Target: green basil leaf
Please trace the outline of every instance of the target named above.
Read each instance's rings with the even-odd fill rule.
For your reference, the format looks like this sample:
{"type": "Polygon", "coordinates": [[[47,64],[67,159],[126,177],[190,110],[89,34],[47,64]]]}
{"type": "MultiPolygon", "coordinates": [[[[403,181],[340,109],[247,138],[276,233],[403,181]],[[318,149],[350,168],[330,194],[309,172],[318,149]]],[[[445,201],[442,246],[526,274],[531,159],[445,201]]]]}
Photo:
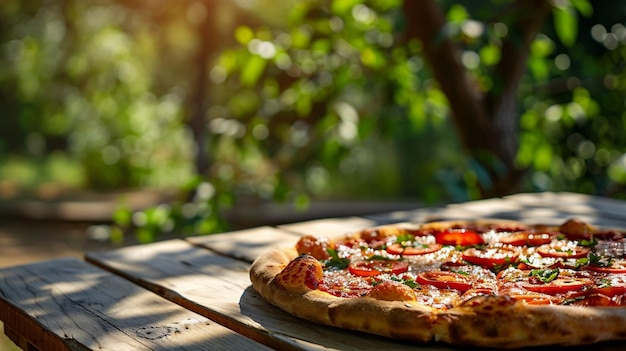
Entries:
{"type": "Polygon", "coordinates": [[[558,278],[560,272],[561,271],[557,268],[553,269],[533,269],[529,274],[529,276],[534,277],[532,276],[536,277],[544,283],[548,283],[553,281],[558,278]]]}
{"type": "Polygon", "coordinates": [[[341,270],[347,268],[350,263],[350,259],[348,258],[340,258],[336,250],[331,248],[327,248],[327,250],[326,250],[330,257],[330,259],[326,260],[323,262],[325,266],[336,270],[341,270]]]}

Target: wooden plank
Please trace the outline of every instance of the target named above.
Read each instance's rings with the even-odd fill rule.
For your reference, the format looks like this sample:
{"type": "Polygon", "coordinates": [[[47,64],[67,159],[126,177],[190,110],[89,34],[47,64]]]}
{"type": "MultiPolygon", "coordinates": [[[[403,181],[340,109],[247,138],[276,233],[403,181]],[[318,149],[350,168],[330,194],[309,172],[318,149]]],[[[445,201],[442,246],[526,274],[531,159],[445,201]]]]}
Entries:
{"type": "MultiPolygon", "coordinates": [[[[571,218],[578,218],[594,225],[605,227],[624,227],[626,222],[604,212],[593,211],[593,206],[586,206],[581,203],[577,206],[563,205],[568,203],[569,194],[539,193],[535,194],[523,194],[502,198],[495,198],[448,205],[446,213],[456,212],[461,217],[513,219],[529,223],[542,223],[554,225],[558,225],[571,218]]],[[[587,196],[576,194],[579,201],[583,201],[587,196]]]]}
{"type": "Polygon", "coordinates": [[[470,219],[478,217],[476,213],[465,211],[458,211],[457,209],[448,207],[436,207],[432,208],[426,208],[404,211],[397,211],[385,214],[382,214],[365,216],[365,218],[372,220],[380,224],[390,224],[402,222],[423,223],[436,221],[462,219],[470,219]]]}
{"type": "Polygon", "coordinates": [[[300,235],[271,227],[266,226],[257,228],[203,236],[191,237],[185,239],[195,245],[201,246],[225,255],[243,260],[250,263],[264,251],[273,246],[291,246],[296,243],[300,235]]]}
{"type": "Polygon", "coordinates": [[[412,211],[398,211],[376,216],[367,216],[368,219],[383,223],[388,223],[408,221],[421,223],[440,220],[489,218],[518,220],[529,223],[542,223],[556,225],[563,223],[568,218],[578,218],[598,226],[607,227],[626,228],[626,202],[616,200],[573,193],[525,193],[505,197],[450,204],[444,207],[438,208],[419,209],[412,211]]]}
{"type": "Polygon", "coordinates": [[[577,193],[565,192],[554,193],[552,192],[546,192],[542,193],[529,193],[517,194],[505,197],[503,198],[509,200],[524,204],[530,207],[534,206],[555,207],[563,211],[601,218],[613,221],[617,223],[623,222],[626,227],[626,201],[619,200],[606,197],[595,196],[577,193]]]}
{"type": "Polygon", "coordinates": [[[344,218],[334,218],[315,220],[277,226],[279,227],[277,228],[302,235],[310,235],[337,236],[345,234],[354,231],[377,225],[378,223],[370,219],[358,217],[348,217],[344,218]]]}
{"type": "Polygon", "coordinates": [[[454,350],[454,348],[438,344],[412,345],[382,337],[324,326],[296,318],[265,302],[253,289],[250,282],[247,263],[213,253],[183,241],[174,240],[146,245],[129,247],[113,251],[87,254],[86,259],[115,272],[187,308],[205,316],[240,333],[274,348],[284,350],[383,350],[392,349],[401,351],[418,350],[454,350]]]}
{"type": "Polygon", "coordinates": [[[21,340],[20,344],[27,346],[23,341],[28,340],[28,349],[51,350],[204,350],[263,349],[263,346],[199,315],[185,309],[119,277],[77,259],[61,259],[0,270],[0,318],[8,329],[13,338],[21,340]]]}

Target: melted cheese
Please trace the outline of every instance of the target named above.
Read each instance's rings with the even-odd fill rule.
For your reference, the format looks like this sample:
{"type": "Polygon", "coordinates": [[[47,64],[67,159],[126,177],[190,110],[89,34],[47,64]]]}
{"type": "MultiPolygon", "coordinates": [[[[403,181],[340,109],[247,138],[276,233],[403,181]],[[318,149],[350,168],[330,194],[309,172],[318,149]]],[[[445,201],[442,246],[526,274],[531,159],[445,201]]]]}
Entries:
{"type": "MultiPolygon", "coordinates": [[[[385,248],[396,243],[398,236],[403,234],[402,230],[395,229],[384,231],[384,235],[377,235],[376,231],[367,231],[368,239],[375,238],[376,247],[372,248],[364,241],[360,241],[357,234],[338,244],[336,250],[339,257],[355,262],[376,259],[401,260],[408,262],[408,270],[402,273],[394,274],[385,273],[370,277],[357,276],[344,269],[326,268],[319,289],[341,297],[354,297],[365,296],[375,285],[388,280],[404,283],[413,288],[416,293],[417,302],[440,309],[451,308],[474,296],[485,294],[510,294],[522,296],[541,296],[545,295],[526,291],[521,284],[528,280],[529,272],[510,267],[497,275],[488,269],[465,262],[462,257],[463,250],[450,246],[444,246],[438,251],[420,255],[399,255],[389,254],[385,248]],[[426,284],[419,285],[416,281],[419,273],[440,270],[451,271],[471,278],[472,288],[465,293],[452,289],[442,289],[426,284]]],[[[482,257],[497,259],[508,258],[512,249],[519,257],[518,262],[525,262],[532,269],[542,269],[560,265],[560,277],[582,278],[586,273],[569,269],[577,266],[577,259],[544,257],[539,254],[536,247],[522,247],[503,244],[500,239],[514,232],[500,232],[490,230],[480,234],[486,242],[486,248],[482,257]],[[510,251],[497,251],[503,247],[510,251]]],[[[405,240],[400,244],[407,246],[433,245],[436,241],[434,235],[417,235],[414,240],[405,240]]],[[[549,244],[554,251],[575,250],[580,244],[576,241],[561,240],[556,244],[549,244]]],[[[611,286],[626,286],[626,274],[608,275],[602,282],[611,286]]],[[[600,275],[595,273],[596,285],[600,284],[600,275]]],[[[553,296],[547,296],[550,301],[556,300],[553,296]]]]}

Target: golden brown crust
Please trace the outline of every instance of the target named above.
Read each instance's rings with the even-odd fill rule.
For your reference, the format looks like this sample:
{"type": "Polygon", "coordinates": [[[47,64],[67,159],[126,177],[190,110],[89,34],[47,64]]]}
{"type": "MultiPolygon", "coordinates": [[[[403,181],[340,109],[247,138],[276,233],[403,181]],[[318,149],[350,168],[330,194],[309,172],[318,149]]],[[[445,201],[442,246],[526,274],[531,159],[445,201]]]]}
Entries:
{"type": "Polygon", "coordinates": [[[250,275],[253,286],[267,301],[296,316],[316,322],[347,329],[364,331],[389,337],[413,340],[424,342],[432,340],[431,326],[434,309],[413,302],[389,301],[382,301],[366,297],[360,298],[340,298],[318,290],[290,290],[286,289],[274,279],[297,255],[296,250],[291,248],[270,250],[256,259],[250,270],[250,275]],[[410,319],[411,323],[406,322],[410,319]]]}
{"type": "MultiPolygon", "coordinates": [[[[258,257],[251,266],[250,275],[253,286],[267,301],[296,316],[323,324],[347,329],[363,331],[390,337],[421,342],[442,341],[452,344],[471,345],[484,347],[511,348],[544,345],[575,345],[588,344],[606,340],[626,339],[626,308],[543,305],[529,305],[505,296],[477,296],[452,309],[442,310],[420,304],[407,296],[404,290],[391,287],[381,288],[381,297],[375,292],[368,297],[350,298],[337,297],[322,291],[308,288],[294,289],[278,282],[275,278],[298,254],[294,248],[272,249],[258,257]],[[386,301],[386,297],[397,294],[400,301],[386,301]]],[[[428,223],[423,227],[444,229],[452,224],[457,225],[490,223],[496,225],[525,225],[512,221],[487,220],[483,221],[461,221],[428,223]]]]}
{"type": "Polygon", "coordinates": [[[303,254],[290,261],[282,271],[275,276],[273,280],[280,288],[291,291],[299,291],[316,290],[323,276],[323,268],[321,263],[314,257],[307,254],[303,254]]]}
{"type": "Polygon", "coordinates": [[[528,305],[513,301],[505,296],[477,297],[465,306],[455,308],[441,315],[438,321],[435,332],[437,339],[448,343],[503,348],[513,348],[546,345],[579,345],[614,339],[626,339],[626,312],[625,308],[567,306],[559,305],[528,305]]]}

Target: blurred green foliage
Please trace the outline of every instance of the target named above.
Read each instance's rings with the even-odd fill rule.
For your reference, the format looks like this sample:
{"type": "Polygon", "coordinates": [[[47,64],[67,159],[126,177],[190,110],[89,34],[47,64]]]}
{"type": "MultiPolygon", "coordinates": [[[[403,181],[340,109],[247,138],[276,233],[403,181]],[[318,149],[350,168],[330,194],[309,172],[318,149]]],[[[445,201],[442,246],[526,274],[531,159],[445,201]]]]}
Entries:
{"type": "MultiPolygon", "coordinates": [[[[303,208],[315,198],[417,198],[429,203],[479,198],[481,184],[488,181],[480,166],[463,151],[450,118],[447,100],[430,73],[418,42],[404,40],[405,19],[401,0],[207,1],[64,0],[36,1],[3,0],[0,9],[0,190],[14,187],[28,191],[55,183],[58,187],[106,190],[139,187],[182,187],[190,195],[179,203],[163,205],[134,214],[121,206],[114,219],[123,228],[134,226],[141,240],[150,241],[157,232],[210,233],[225,228],[218,211],[244,201],[289,201],[303,208]],[[203,130],[208,136],[206,144],[195,145],[190,121],[195,79],[206,68],[208,77],[203,130]],[[195,174],[194,159],[198,147],[208,150],[210,165],[205,174],[195,174]],[[203,67],[194,63],[195,54],[209,41],[215,50],[203,67]],[[216,32],[198,34],[198,24],[207,19],[220,22],[216,32]]],[[[626,198],[626,121],[625,106],[626,8],[610,3],[572,0],[554,2],[553,15],[532,44],[527,70],[519,87],[519,116],[520,144],[517,161],[519,168],[527,170],[522,191],[564,190],[626,198]]],[[[447,14],[447,34],[463,48],[461,61],[482,89],[499,89],[489,70],[500,61],[502,38],[516,34],[507,24],[507,13],[517,1],[494,0],[470,3],[439,1],[447,14]]],[[[112,237],[122,236],[118,227],[112,237]]]]}
{"type": "MultiPolygon", "coordinates": [[[[2,64],[0,70],[2,117],[1,122],[0,159],[28,158],[37,165],[50,157],[74,162],[76,171],[65,174],[69,179],[60,183],[70,187],[78,186],[106,190],[127,187],[172,185],[193,174],[190,156],[193,152],[193,143],[184,127],[183,97],[177,90],[179,86],[158,82],[157,72],[165,68],[159,60],[160,38],[151,33],[152,23],[137,13],[114,2],[105,1],[85,3],[70,1],[4,1],[0,7],[2,22],[2,64]]],[[[184,49],[184,40],[177,49],[184,49]]]]}

